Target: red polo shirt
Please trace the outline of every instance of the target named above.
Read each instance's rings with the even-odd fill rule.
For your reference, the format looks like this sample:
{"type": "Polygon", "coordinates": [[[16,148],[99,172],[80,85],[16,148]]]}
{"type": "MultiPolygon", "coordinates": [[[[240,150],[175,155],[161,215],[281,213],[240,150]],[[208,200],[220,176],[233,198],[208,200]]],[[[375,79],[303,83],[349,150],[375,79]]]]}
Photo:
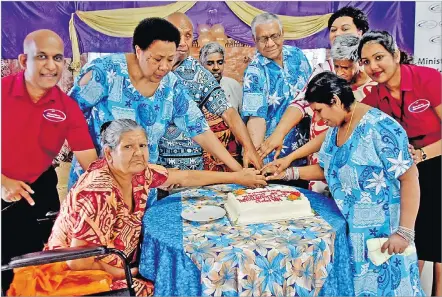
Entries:
{"type": "Polygon", "coordinates": [[[86,121],[83,114],[75,101],[64,93],[58,86],[52,87],[36,104],[32,101],[25,87],[24,72],[2,78],[2,89],[1,106],[2,140],[1,144],[2,152],[2,174],[8,177],[30,183],[34,182],[43,172],[47,170],[63,145],[66,138],[73,151],[80,151],[94,148],[92,141],[89,134],[86,121]]]}
{"type": "Polygon", "coordinates": [[[441,105],[442,101],[441,93],[442,78],[442,74],[436,70],[428,67],[412,65],[400,65],[401,79],[400,85],[401,93],[401,100],[394,99],[383,83],[373,87],[371,94],[366,97],[362,102],[369,105],[377,108],[395,118],[403,127],[407,133],[411,144],[418,148],[424,147],[441,139],[441,120],[435,111],[435,107],[441,105]]]}

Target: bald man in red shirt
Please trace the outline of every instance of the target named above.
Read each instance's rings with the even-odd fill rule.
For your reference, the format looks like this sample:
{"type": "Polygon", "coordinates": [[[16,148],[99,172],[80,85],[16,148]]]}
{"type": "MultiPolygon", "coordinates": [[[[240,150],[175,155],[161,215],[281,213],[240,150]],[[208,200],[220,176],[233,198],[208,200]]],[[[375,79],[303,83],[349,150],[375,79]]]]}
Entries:
{"type": "MultiPolygon", "coordinates": [[[[87,168],[91,162],[98,158],[88,131],[86,121],[76,102],[68,96],[57,86],[62,74],[64,62],[64,47],[62,39],[54,32],[49,30],[39,30],[29,34],[24,41],[24,53],[19,56],[19,62],[24,71],[17,74],[2,78],[2,177],[1,181],[2,189],[2,262],[7,263],[11,257],[41,250],[48,239],[51,226],[42,229],[36,219],[44,218],[47,212],[59,210],[60,203],[56,186],[58,181],[52,161],[60,150],[66,138],[83,168],[87,168]]],[[[10,282],[10,275],[2,274],[3,288],[10,282]]]]}

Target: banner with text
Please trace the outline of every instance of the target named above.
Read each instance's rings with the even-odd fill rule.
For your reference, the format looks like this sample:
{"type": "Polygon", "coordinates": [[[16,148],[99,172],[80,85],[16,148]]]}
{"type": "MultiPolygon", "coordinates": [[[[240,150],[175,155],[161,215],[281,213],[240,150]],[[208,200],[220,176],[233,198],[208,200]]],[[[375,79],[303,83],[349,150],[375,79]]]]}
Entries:
{"type": "Polygon", "coordinates": [[[434,68],[442,72],[441,42],[442,28],[442,6],[441,2],[424,2],[416,1],[415,20],[415,36],[414,59],[415,64],[434,68]]]}

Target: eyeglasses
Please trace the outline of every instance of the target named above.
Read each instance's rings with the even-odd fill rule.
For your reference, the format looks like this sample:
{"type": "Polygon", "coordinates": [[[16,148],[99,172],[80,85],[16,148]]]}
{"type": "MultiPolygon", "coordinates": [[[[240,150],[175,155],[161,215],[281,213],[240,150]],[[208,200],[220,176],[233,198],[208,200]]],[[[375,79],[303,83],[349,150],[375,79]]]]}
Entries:
{"type": "Polygon", "coordinates": [[[277,34],[273,34],[270,36],[264,36],[257,38],[258,42],[264,45],[266,45],[268,43],[269,39],[272,39],[273,42],[276,42],[280,40],[282,36],[281,35],[280,33],[275,33],[277,34]]]}

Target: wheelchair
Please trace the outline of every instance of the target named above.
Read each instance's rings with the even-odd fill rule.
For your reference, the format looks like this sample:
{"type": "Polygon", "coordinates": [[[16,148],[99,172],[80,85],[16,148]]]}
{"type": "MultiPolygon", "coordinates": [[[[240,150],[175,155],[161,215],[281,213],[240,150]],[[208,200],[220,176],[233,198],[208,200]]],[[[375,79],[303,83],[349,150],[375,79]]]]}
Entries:
{"type": "MultiPolygon", "coordinates": [[[[12,258],[7,265],[2,265],[1,270],[4,271],[22,267],[46,264],[58,262],[105,255],[114,254],[120,257],[124,264],[124,268],[127,285],[127,288],[105,292],[97,293],[88,296],[136,296],[133,287],[133,281],[130,269],[130,264],[126,256],[122,251],[112,248],[108,248],[104,246],[99,246],[97,247],[82,247],[68,248],[30,253],[12,258]]],[[[5,292],[2,287],[2,296],[6,296],[5,292]]]]}
{"type": "MultiPolygon", "coordinates": [[[[104,246],[99,246],[97,247],[82,247],[68,248],[45,251],[34,252],[12,258],[6,265],[2,265],[1,271],[11,270],[15,268],[46,264],[65,261],[104,255],[114,254],[120,257],[124,265],[125,276],[128,288],[93,294],[88,296],[136,296],[135,291],[132,287],[133,285],[133,280],[130,268],[130,262],[122,251],[104,246]]],[[[37,224],[44,226],[46,225],[51,228],[59,212],[48,212],[44,218],[37,219],[37,224]]],[[[6,296],[6,290],[2,289],[2,296],[6,296]]]]}

